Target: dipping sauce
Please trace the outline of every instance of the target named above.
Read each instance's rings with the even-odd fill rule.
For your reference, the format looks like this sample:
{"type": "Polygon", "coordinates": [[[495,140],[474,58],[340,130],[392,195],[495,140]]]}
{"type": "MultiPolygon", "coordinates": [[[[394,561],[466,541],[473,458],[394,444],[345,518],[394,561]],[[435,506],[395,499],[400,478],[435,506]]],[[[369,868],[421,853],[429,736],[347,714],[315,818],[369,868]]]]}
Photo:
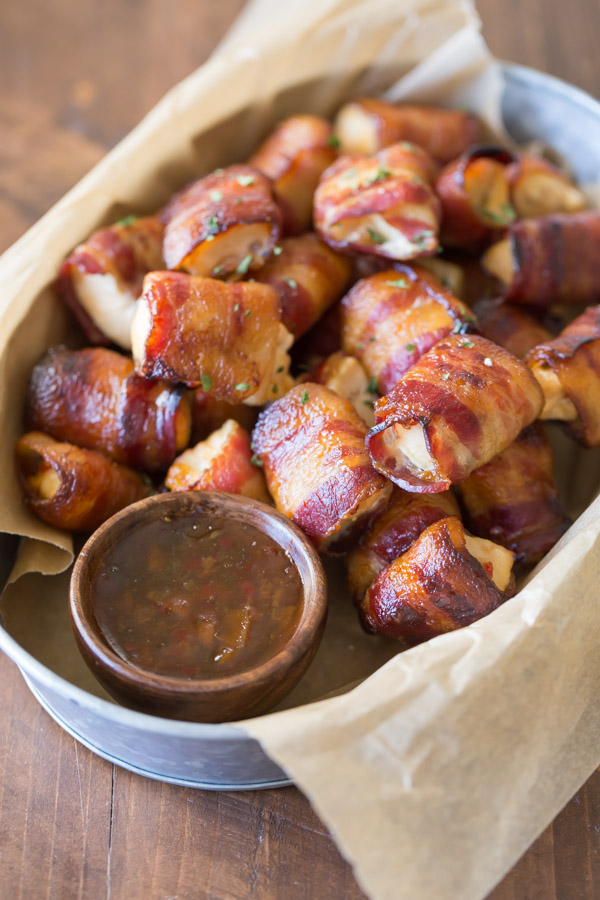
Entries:
{"type": "Polygon", "coordinates": [[[112,649],[125,661],[151,673],[185,679],[210,679],[241,672],[267,661],[285,645],[294,632],[302,612],[303,588],[298,570],[283,548],[255,526],[226,518],[200,516],[192,514],[164,517],[142,524],[114,546],[93,574],[96,622],[112,649]]]}

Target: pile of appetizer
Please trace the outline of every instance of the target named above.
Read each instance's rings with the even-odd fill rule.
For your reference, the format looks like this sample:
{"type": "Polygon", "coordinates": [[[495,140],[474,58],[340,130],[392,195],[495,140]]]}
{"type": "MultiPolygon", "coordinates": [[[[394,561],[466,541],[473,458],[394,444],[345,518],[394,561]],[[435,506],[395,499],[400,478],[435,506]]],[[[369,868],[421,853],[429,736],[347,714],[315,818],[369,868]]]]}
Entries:
{"type": "Polygon", "coordinates": [[[88,532],[125,506],[157,490],[221,490],[269,502],[303,529],[321,552],[345,556],[351,593],[365,628],[413,643],[470,623],[495,609],[514,592],[514,567],[539,561],[570,525],[555,488],[551,448],[541,420],[557,421],[586,448],[600,444],[600,305],[600,235],[600,214],[587,209],[584,195],[563,171],[542,158],[480,143],[480,124],[470,113],[360,99],[343,106],[333,124],[312,115],[297,115],[282,122],[248,161],[215,171],[188,185],[153,217],[130,217],[98,231],[72,252],[60,270],[57,286],[92,346],[78,351],[54,346],[32,371],[26,410],[27,433],[16,444],[16,465],[26,502],[41,519],[61,529],[88,532]]]}

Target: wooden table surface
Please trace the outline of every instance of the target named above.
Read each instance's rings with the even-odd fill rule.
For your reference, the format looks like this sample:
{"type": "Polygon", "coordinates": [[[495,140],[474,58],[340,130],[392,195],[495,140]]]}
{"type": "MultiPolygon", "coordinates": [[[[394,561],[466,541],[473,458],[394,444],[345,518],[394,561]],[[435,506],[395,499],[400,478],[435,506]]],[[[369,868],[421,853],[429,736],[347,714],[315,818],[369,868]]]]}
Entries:
{"type": "MultiPolygon", "coordinates": [[[[296,788],[233,794],[185,789],[142,779],[93,755],[61,730],[33,699],[12,662],[0,652],[0,676],[4,701],[0,713],[0,900],[107,898],[114,900],[234,900],[238,898],[352,900],[364,896],[321,821],[296,788]]],[[[243,0],[119,0],[96,3],[67,0],[2,0],[0,7],[0,250],[9,245],[126,133],[172,84],[203,62],[243,6],[243,0]]],[[[543,69],[600,96],[600,4],[595,0],[479,0],[485,36],[495,55],[543,69]]],[[[489,900],[593,900],[600,896],[600,776],[597,771],[492,893],[489,900]]]]}

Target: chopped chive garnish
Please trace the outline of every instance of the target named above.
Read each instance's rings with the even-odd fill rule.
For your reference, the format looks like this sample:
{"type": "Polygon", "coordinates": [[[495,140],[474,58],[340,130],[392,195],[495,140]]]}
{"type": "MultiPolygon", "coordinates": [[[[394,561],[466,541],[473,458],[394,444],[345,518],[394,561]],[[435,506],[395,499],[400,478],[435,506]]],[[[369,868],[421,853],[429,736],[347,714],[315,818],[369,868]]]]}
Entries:
{"type": "Polygon", "coordinates": [[[279,256],[282,252],[282,247],[279,246],[275,246],[272,251],[274,256],[279,256]]]}
{"type": "Polygon", "coordinates": [[[351,168],[344,172],[342,177],[345,179],[350,179],[354,177],[357,173],[357,171],[355,168],[351,168]]]}
{"type": "Polygon", "coordinates": [[[372,376],[369,382],[367,390],[371,393],[378,393],[377,380],[376,376],[372,376]]]}
{"type": "Polygon", "coordinates": [[[281,373],[284,372],[285,368],[286,367],[282,365],[278,367],[276,371],[277,373],[281,373]]]}
{"type": "Polygon", "coordinates": [[[217,217],[213,215],[209,218],[208,223],[209,233],[213,235],[219,232],[219,223],[217,217]]]}
{"type": "Polygon", "coordinates": [[[212,190],[209,195],[211,200],[212,200],[216,202],[221,201],[223,196],[221,191],[219,190],[212,190]]]}
{"type": "Polygon", "coordinates": [[[392,175],[391,171],[386,169],[383,167],[379,167],[376,172],[372,175],[368,176],[362,183],[362,187],[367,187],[375,183],[385,180],[392,175]]]}
{"type": "Polygon", "coordinates": [[[246,310],[244,314],[246,318],[247,317],[251,317],[252,313],[251,314],[251,310],[246,310]]]}
{"type": "Polygon", "coordinates": [[[277,384],[273,384],[271,390],[271,391],[273,394],[277,394],[278,390],[278,386],[277,384]]]}
{"type": "Polygon", "coordinates": [[[298,286],[296,280],[290,277],[284,277],[284,281],[289,285],[292,290],[295,290],[298,286]]]}
{"type": "Polygon", "coordinates": [[[308,401],[309,397],[308,393],[305,389],[302,393],[301,398],[301,404],[304,405],[308,401]]]}
{"type": "Polygon", "coordinates": [[[416,349],[416,345],[412,342],[410,342],[405,345],[405,349],[409,352],[411,353],[415,351],[416,349]]]}
{"type": "Polygon", "coordinates": [[[398,279],[386,281],[386,284],[389,286],[401,288],[405,288],[409,286],[409,281],[405,278],[398,278],[398,279]]]}
{"type": "Polygon", "coordinates": [[[240,391],[246,391],[250,389],[250,384],[246,382],[242,382],[236,385],[235,386],[235,390],[240,391]]]}
{"type": "Polygon", "coordinates": [[[450,372],[445,372],[442,376],[443,380],[446,381],[449,379],[450,372]]]}
{"type": "Polygon", "coordinates": [[[355,345],[355,349],[359,351],[363,350],[364,348],[364,344],[360,343],[358,343],[355,345]]]}
{"type": "Polygon", "coordinates": [[[122,227],[126,227],[132,224],[140,218],[134,214],[130,214],[119,220],[115,224],[122,227]]]}
{"type": "Polygon", "coordinates": [[[253,184],[255,180],[254,176],[250,175],[240,175],[236,177],[236,179],[239,185],[244,187],[253,184]]]}
{"type": "Polygon", "coordinates": [[[207,391],[210,390],[213,385],[213,380],[211,376],[206,374],[202,374],[200,379],[203,390],[207,391]]]}
{"type": "Polygon", "coordinates": [[[473,348],[475,346],[473,342],[467,340],[463,342],[458,346],[462,347],[467,348],[473,348]]]}
{"type": "Polygon", "coordinates": [[[328,137],[327,142],[328,146],[333,147],[331,148],[338,149],[340,146],[340,141],[338,137],[333,134],[328,137]]]}
{"type": "Polygon", "coordinates": [[[377,340],[378,339],[374,336],[373,336],[369,338],[369,342],[376,342],[377,340]]]}
{"type": "Polygon", "coordinates": [[[213,270],[213,274],[216,275],[220,274],[223,270],[223,266],[221,265],[217,265],[213,270]]]}
{"type": "Polygon", "coordinates": [[[251,458],[251,464],[257,467],[261,467],[263,466],[263,462],[259,459],[255,452],[251,458]]]}
{"type": "Polygon", "coordinates": [[[236,272],[240,274],[245,274],[247,273],[253,258],[253,254],[247,254],[241,261],[237,267],[236,272]]]}
{"type": "Polygon", "coordinates": [[[370,227],[367,226],[367,232],[372,242],[376,244],[381,244],[386,242],[386,238],[378,232],[370,227]]]}
{"type": "Polygon", "coordinates": [[[240,307],[240,304],[238,303],[236,303],[233,308],[234,312],[235,312],[239,311],[240,307]]]}

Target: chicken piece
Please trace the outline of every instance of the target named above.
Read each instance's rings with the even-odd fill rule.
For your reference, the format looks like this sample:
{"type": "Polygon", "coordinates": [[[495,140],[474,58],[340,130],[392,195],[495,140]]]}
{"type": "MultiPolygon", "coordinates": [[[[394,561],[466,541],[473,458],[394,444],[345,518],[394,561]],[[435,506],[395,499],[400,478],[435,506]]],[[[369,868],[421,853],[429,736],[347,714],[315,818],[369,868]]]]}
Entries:
{"type": "Polygon", "coordinates": [[[365,447],[366,426],[349,401],[323,386],[306,382],[293,388],[283,398],[270,405],[261,413],[253,433],[253,449],[263,465],[268,488],[278,510],[302,528],[320,550],[331,552],[341,552],[348,547],[372,517],[388,500],[392,486],[372,468],[365,447]]]}
{"type": "Polygon", "coordinates": [[[444,247],[455,247],[467,249],[477,248],[495,232],[500,232],[516,219],[516,214],[510,202],[509,187],[507,175],[508,166],[514,159],[513,154],[501,147],[484,146],[473,148],[446,166],[437,177],[435,188],[442,205],[441,241],[444,247]]]}
{"type": "Polygon", "coordinates": [[[209,491],[222,491],[241,495],[265,502],[270,502],[261,468],[252,463],[252,454],[249,435],[236,421],[230,419],[204,441],[200,442],[177,457],[168,470],[165,482],[170,491],[202,490],[209,491]]]}
{"type": "Polygon", "coordinates": [[[523,154],[507,168],[507,177],[509,182],[511,203],[519,219],[531,219],[559,213],[576,213],[586,208],[587,202],[584,193],[577,188],[569,177],[545,159],[528,154],[523,154]]]}
{"type": "Polygon", "coordinates": [[[152,381],[136,376],[132,360],[113,351],[99,347],[73,351],[62,346],[50,350],[32,372],[27,400],[26,421],[29,429],[43,432],[61,441],[104,452],[116,461],[149,472],[166,469],[177,453],[188,444],[191,426],[191,399],[182,388],[160,381],[152,381]]]}
{"type": "Polygon", "coordinates": [[[141,293],[143,280],[148,271],[164,268],[162,256],[163,225],[157,217],[131,218],[94,232],[89,239],[74,250],[61,266],[58,282],[58,288],[66,304],[70,307],[87,338],[92,344],[103,345],[115,344],[128,351],[131,345],[130,332],[137,301],[141,293]]]}
{"type": "Polygon", "coordinates": [[[475,326],[475,318],[466,305],[455,297],[426,269],[417,265],[388,269],[357,282],[342,301],[342,347],[346,353],[353,354],[362,362],[368,374],[376,379],[380,393],[387,393],[417,361],[440,340],[452,333],[463,333],[475,326]]]}
{"type": "Polygon", "coordinates": [[[552,339],[552,334],[541,322],[528,312],[521,308],[504,302],[502,298],[481,300],[473,306],[473,311],[477,319],[477,327],[479,332],[488,339],[499,345],[521,359],[536,345],[552,339]]]}
{"type": "Polygon", "coordinates": [[[544,405],[539,418],[559,421],[571,437],[586,447],[600,446],[600,305],[589,308],[566,327],[559,336],[535,347],[527,354],[526,361],[543,391],[544,405]]]}
{"type": "Polygon", "coordinates": [[[281,213],[273,196],[271,182],[258,170],[246,165],[234,165],[224,169],[220,169],[189,185],[171,200],[162,213],[165,228],[163,250],[166,266],[170,269],[180,269],[195,275],[219,277],[235,276],[240,277],[261,267],[270,254],[280,235],[281,213]]]}
{"type": "Polygon", "coordinates": [[[515,303],[528,304],[545,310],[554,303],[585,304],[596,302],[600,299],[600,212],[585,211],[570,215],[558,214],[514,223],[509,229],[508,236],[488,249],[482,259],[483,267],[502,282],[505,299],[515,303]]]}
{"type": "Polygon", "coordinates": [[[323,173],[314,198],[314,217],[316,229],[331,247],[356,253],[369,253],[391,259],[406,260],[435,253],[438,247],[438,235],[441,210],[439,201],[432,188],[435,166],[430,156],[416,145],[403,142],[382,150],[373,157],[343,156],[323,173]]]}
{"type": "Polygon", "coordinates": [[[464,111],[412,105],[396,105],[373,98],[360,98],[341,107],[334,124],[334,130],[340,142],[341,153],[370,155],[381,149],[402,140],[412,142],[424,148],[435,159],[442,164],[457,158],[479,139],[480,127],[477,117],[464,111]]]}
{"type": "Polygon", "coordinates": [[[311,115],[296,115],[282,121],[249,160],[249,164],[271,179],[274,185],[274,193],[283,215],[283,232],[288,235],[296,235],[308,230],[312,224],[313,195],[322,172],[333,163],[337,156],[330,123],[325,119],[311,115]]]}
{"type": "Polygon", "coordinates": [[[521,430],[537,418],[542,406],[541,389],[525,364],[500,347],[477,335],[462,336],[457,334],[439,342],[417,362],[389,393],[375,403],[376,424],[367,437],[367,444],[374,466],[399,486],[409,491],[428,493],[438,493],[463,480],[474,470],[488,462],[511,443],[521,430]]]}
{"type": "Polygon", "coordinates": [[[350,552],[346,560],[348,582],[355,604],[360,604],[368,587],[382,570],[405,552],[428,526],[440,519],[450,516],[461,516],[458,505],[451,491],[435,494],[410,494],[394,486],[389,504],[373,523],[364,536],[361,544],[350,552]]]}
{"type": "Polygon", "coordinates": [[[539,561],[554,545],[571,524],[561,504],[554,478],[552,449],[541,423],[537,422],[527,427],[510,446],[484,466],[474,471],[458,488],[466,511],[466,524],[475,535],[492,540],[513,551],[518,563],[533,563],[539,561]]]}
{"type": "Polygon", "coordinates": [[[212,397],[234,404],[242,402],[258,406],[284,392],[294,383],[289,375],[289,357],[286,352],[294,339],[280,322],[277,293],[270,286],[251,282],[225,283],[214,279],[171,272],[157,272],[147,276],[132,328],[132,349],[137,372],[146,377],[163,377],[170,381],[186,383],[190,387],[202,386],[212,397]]]}
{"type": "Polygon", "coordinates": [[[370,428],[374,423],[374,414],[373,410],[376,391],[371,383],[366,371],[357,358],[338,351],[330,355],[314,369],[299,379],[299,384],[306,381],[323,385],[351,402],[356,411],[370,428]]]}
{"type": "Polygon", "coordinates": [[[257,281],[270,285],[277,291],[283,325],[297,338],[305,334],[323,315],[331,305],[341,298],[350,281],[352,270],[351,261],[332,250],[312,232],[303,235],[282,240],[278,250],[255,277],[257,281]]]}
{"type": "Polygon", "coordinates": [[[26,434],[18,440],[15,450],[16,468],[26,504],[39,518],[53,526],[64,530],[91,532],[119,510],[151,494],[152,488],[144,477],[131,469],[113,462],[101,453],[81,448],[69,443],[61,443],[42,433],[34,431],[26,434]]]}
{"type": "Polygon", "coordinates": [[[361,620],[367,630],[411,643],[421,642],[436,636],[468,625],[489,614],[514,593],[513,555],[510,551],[489,541],[467,535],[458,517],[448,517],[437,521],[424,530],[408,550],[382,570],[367,590],[360,607],[361,620]]]}

